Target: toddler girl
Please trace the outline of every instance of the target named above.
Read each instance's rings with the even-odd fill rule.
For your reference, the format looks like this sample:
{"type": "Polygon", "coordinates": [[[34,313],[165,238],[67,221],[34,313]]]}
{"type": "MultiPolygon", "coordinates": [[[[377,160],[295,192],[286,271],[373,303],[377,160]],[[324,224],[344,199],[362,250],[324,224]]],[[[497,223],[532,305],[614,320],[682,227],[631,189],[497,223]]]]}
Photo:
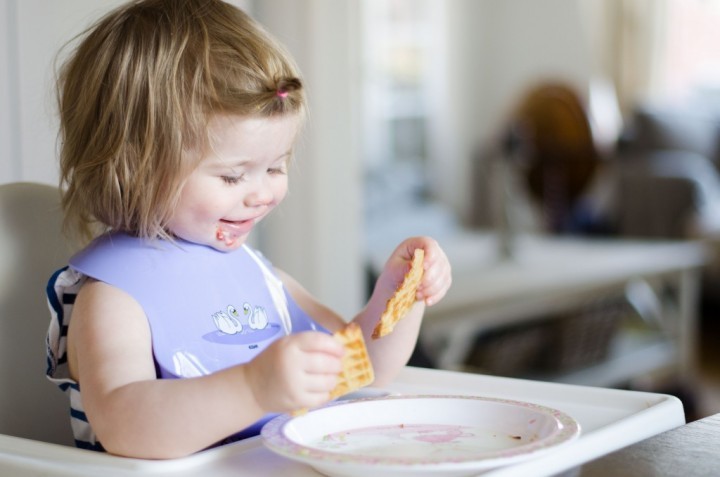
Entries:
{"type": "MultiPolygon", "coordinates": [[[[296,68],[282,47],[245,13],[219,0],[148,0],[132,2],[106,15],[88,31],[62,69],[58,85],[61,131],[60,161],[66,224],[94,240],[51,278],[47,291],[53,315],[48,335],[48,376],[70,395],[72,428],[79,446],[138,458],[168,458],[182,456],[222,443],[257,434],[264,423],[275,414],[325,404],[340,372],[343,347],[329,335],[346,323],[245,242],[253,228],[285,198],[288,186],[288,167],[306,108],[303,86],[296,68]]],[[[416,236],[401,243],[387,261],[367,305],[353,320],[362,327],[376,374],[375,386],[387,384],[407,362],[416,341],[424,308],[442,299],[451,283],[449,261],[434,239],[416,236]],[[424,276],[414,307],[392,334],[378,341],[369,338],[385,304],[406,273],[415,248],[425,249],[424,276]]]]}

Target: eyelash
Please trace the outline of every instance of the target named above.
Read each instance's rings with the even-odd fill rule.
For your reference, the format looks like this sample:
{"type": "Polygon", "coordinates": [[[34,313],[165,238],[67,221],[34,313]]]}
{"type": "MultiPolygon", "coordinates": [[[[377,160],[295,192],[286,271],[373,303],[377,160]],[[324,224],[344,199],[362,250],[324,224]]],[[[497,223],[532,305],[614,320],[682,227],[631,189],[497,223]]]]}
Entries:
{"type": "Polygon", "coordinates": [[[234,185],[242,181],[244,176],[240,175],[242,176],[221,176],[221,178],[226,184],[230,185],[234,185]]]}
{"type": "MultiPolygon", "coordinates": [[[[243,181],[244,175],[238,176],[221,176],[221,178],[226,184],[230,185],[234,185],[239,183],[243,181]]],[[[271,168],[267,170],[268,174],[273,175],[282,175],[286,174],[285,168],[271,168]]]]}

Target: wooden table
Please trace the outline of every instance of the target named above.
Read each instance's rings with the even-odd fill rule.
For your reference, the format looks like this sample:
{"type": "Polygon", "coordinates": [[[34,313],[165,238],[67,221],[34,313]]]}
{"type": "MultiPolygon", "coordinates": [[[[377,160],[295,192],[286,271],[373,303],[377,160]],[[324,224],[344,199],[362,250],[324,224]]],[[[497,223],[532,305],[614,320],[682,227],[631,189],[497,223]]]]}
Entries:
{"type": "Polygon", "coordinates": [[[686,477],[715,476],[720,475],[720,413],[671,430],[629,446],[587,463],[574,469],[557,475],[571,475],[579,477],[633,476],[642,477],[682,476],[686,477]]]}

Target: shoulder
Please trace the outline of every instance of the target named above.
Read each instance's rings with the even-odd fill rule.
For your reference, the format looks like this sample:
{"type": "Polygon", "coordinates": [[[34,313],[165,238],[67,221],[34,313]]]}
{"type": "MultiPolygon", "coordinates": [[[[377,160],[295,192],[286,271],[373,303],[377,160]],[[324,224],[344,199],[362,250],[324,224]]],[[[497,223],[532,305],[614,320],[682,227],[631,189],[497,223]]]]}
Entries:
{"type": "Polygon", "coordinates": [[[74,380],[80,381],[78,363],[81,358],[84,363],[93,362],[92,368],[100,365],[119,356],[150,356],[150,329],[143,310],[137,301],[121,289],[88,277],[78,292],[72,311],[72,319],[68,324],[69,329],[67,339],[67,358],[69,373],[74,380]]]}
{"type": "Polygon", "coordinates": [[[138,302],[133,297],[123,290],[112,285],[90,278],[89,277],[82,286],[77,295],[73,311],[73,322],[82,326],[87,326],[91,327],[104,336],[116,336],[121,327],[126,333],[131,329],[136,332],[140,331],[144,334],[148,332],[144,311],[138,302]]]}

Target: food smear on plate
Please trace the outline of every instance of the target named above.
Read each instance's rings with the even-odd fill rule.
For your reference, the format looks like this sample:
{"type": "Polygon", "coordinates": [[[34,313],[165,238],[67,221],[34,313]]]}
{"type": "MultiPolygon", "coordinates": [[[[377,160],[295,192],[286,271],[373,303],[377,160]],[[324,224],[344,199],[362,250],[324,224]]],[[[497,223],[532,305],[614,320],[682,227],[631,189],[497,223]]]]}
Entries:
{"type": "Polygon", "coordinates": [[[333,451],[379,457],[388,456],[414,458],[419,456],[440,455],[447,458],[461,458],[470,453],[511,449],[527,444],[535,439],[515,434],[477,427],[457,425],[429,424],[395,424],[362,428],[338,432],[324,435],[313,447],[327,451],[333,451]]]}

